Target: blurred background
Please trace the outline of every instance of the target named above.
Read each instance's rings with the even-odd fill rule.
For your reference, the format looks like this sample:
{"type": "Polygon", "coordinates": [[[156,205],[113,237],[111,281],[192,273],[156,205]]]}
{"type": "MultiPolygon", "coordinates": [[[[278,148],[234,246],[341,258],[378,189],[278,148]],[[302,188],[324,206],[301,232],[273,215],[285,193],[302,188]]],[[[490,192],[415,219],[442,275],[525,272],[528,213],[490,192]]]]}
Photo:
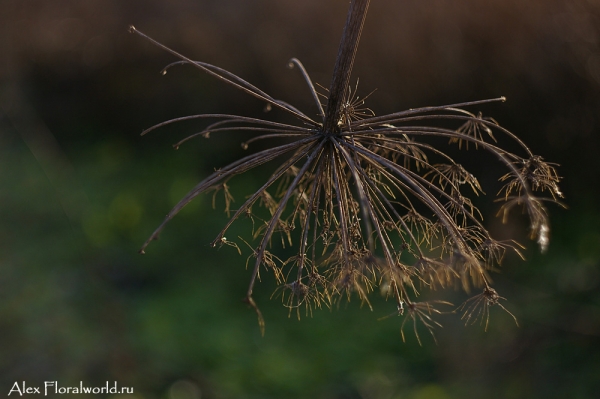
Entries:
{"type": "MultiPolygon", "coordinates": [[[[492,308],[490,328],[464,325],[458,314],[438,317],[444,328],[436,330],[437,345],[426,331],[421,331],[422,348],[410,332],[402,343],[399,318],[378,319],[394,311],[394,305],[373,294],[373,313],[356,301],[297,320],[271,295],[276,285],[266,276],[256,289],[256,298],[267,320],[266,336],[261,338],[254,312],[241,303],[251,271],[244,268],[251,249],[242,245],[242,256],[232,247],[213,249],[209,245],[227,219],[219,199],[214,210],[210,193],[192,202],[141,256],[136,251],[180,197],[213,170],[241,156],[243,135],[193,141],[174,151],[170,145],[202,126],[194,122],[171,126],[141,138],[138,133],[157,122],[188,114],[218,112],[280,119],[276,112],[264,115],[263,104],[189,67],[178,67],[163,76],[158,72],[175,58],[126,30],[130,24],[183,54],[230,70],[271,94],[316,116],[312,100],[297,70],[285,68],[291,56],[301,59],[314,80],[328,87],[349,1],[333,0],[143,0],[0,0],[0,351],[0,393],[7,393],[16,380],[35,387],[52,380],[63,386],[104,386],[106,381],[134,389],[135,399],[264,398],[382,399],[511,398],[593,398],[600,392],[600,211],[598,206],[600,173],[600,0],[373,0],[371,4],[353,74],[362,96],[377,88],[367,105],[379,114],[417,107],[506,96],[509,101],[480,108],[522,139],[547,161],[558,163],[568,211],[550,203],[552,234],[549,250],[543,255],[527,237],[527,227],[516,214],[506,226],[495,217],[499,204],[492,202],[502,170],[474,152],[471,168],[488,194],[481,206],[489,229],[527,244],[526,261],[510,256],[493,279],[506,307],[519,318],[519,326],[500,308],[492,308]]],[[[251,173],[232,186],[238,203],[262,177],[251,173]]],[[[230,234],[250,238],[251,224],[241,221],[230,234]]],[[[462,292],[443,294],[458,305],[468,297],[462,292]]]]}

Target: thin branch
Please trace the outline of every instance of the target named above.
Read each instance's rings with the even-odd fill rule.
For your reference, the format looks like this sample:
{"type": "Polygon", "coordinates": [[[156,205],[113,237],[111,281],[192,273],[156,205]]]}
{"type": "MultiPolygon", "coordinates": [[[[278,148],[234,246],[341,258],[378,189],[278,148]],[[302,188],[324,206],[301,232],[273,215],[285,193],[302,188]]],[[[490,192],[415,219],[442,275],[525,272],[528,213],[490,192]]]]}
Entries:
{"type": "Polygon", "coordinates": [[[329,92],[329,96],[325,114],[323,129],[326,134],[332,134],[338,130],[338,123],[340,119],[342,110],[342,103],[345,99],[348,88],[353,65],[369,4],[371,0],[352,0],[345,25],[334,68],[333,76],[329,92]]]}

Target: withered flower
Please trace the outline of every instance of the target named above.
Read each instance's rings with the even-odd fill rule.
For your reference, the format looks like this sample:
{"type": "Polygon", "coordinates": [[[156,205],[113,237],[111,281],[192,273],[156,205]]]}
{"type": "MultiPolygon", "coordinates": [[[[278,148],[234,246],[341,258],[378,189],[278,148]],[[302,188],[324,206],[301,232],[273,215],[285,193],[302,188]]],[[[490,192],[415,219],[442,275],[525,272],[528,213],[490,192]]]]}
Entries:
{"type": "Polygon", "coordinates": [[[401,330],[410,317],[417,337],[417,320],[430,330],[439,325],[431,316],[441,313],[432,304],[448,302],[416,302],[420,288],[433,289],[459,285],[468,290],[473,286],[484,287],[484,292],[463,305],[465,320],[489,319],[489,306],[501,299],[490,286],[488,272],[497,266],[506,249],[517,248],[516,243],[495,241],[482,224],[482,216],[463,188],[467,185],[476,196],[483,192],[477,179],[442,148],[429,142],[429,138],[436,137],[487,152],[509,170],[500,180],[508,181],[501,195],[506,202],[502,211],[505,216],[514,205],[522,205],[530,215],[532,238],[536,238],[543,250],[547,245],[548,235],[547,213],[534,190],[549,191],[554,199],[561,196],[554,167],[533,154],[514,134],[503,128],[495,120],[463,110],[483,104],[506,101],[504,97],[449,105],[418,108],[377,116],[357,93],[358,85],[352,89],[348,83],[369,0],[352,0],[330,88],[319,94],[302,63],[294,58],[289,64],[300,71],[315,102],[319,118],[314,119],[292,105],[274,98],[236,75],[208,63],[194,61],[159,43],[132,27],[132,31],[179,58],[174,64],[189,64],[294,118],[297,124],[290,124],[230,114],[199,114],[169,120],[145,130],[142,134],[179,121],[196,119],[209,121],[204,129],[178,142],[175,147],[194,137],[207,137],[242,130],[256,134],[242,145],[247,150],[258,140],[274,140],[271,147],[250,154],[216,171],[195,186],[168,214],[164,221],[143,245],[142,253],[176,214],[198,195],[213,190],[225,192],[226,210],[233,214],[212,244],[239,247],[225,237],[232,223],[243,216],[252,218],[254,238],[259,242],[252,249],[253,270],[245,300],[258,314],[260,327],[264,328],[263,318],[253,298],[253,293],[261,268],[273,273],[279,285],[275,293],[291,311],[305,305],[308,313],[323,304],[329,306],[343,298],[357,297],[370,307],[369,297],[377,287],[396,303],[398,314],[407,311],[401,330]],[[235,209],[230,208],[232,200],[227,187],[231,178],[272,161],[279,161],[262,186],[235,209]],[[284,244],[295,244],[298,252],[289,259],[280,259],[272,253],[273,237],[280,234],[284,244]],[[496,136],[515,141],[523,153],[519,156],[496,145],[496,136]],[[260,218],[254,206],[267,208],[269,218],[260,218]],[[478,313],[474,310],[482,303],[484,309],[478,313]]]}

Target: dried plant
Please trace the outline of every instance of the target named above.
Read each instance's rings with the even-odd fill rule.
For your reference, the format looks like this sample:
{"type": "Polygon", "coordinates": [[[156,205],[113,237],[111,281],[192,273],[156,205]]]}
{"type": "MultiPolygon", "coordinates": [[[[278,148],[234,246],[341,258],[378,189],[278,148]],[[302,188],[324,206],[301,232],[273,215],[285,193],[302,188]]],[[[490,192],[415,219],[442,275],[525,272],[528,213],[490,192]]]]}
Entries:
{"type": "Polygon", "coordinates": [[[279,286],[273,294],[300,317],[301,306],[309,314],[316,308],[356,296],[370,307],[369,296],[377,287],[396,303],[399,315],[406,313],[401,330],[410,318],[418,341],[417,321],[430,331],[440,324],[431,317],[441,312],[432,305],[448,302],[415,302],[421,288],[431,289],[461,286],[468,292],[472,286],[483,287],[483,293],[472,298],[459,307],[467,323],[483,318],[487,329],[490,306],[498,304],[501,297],[491,288],[488,272],[497,266],[508,249],[518,252],[519,245],[513,242],[501,242],[492,238],[482,223],[482,215],[469,198],[466,187],[476,195],[483,192],[477,179],[440,146],[431,143],[432,138],[442,138],[457,153],[462,147],[486,151],[506,167],[508,173],[500,178],[507,183],[499,194],[504,203],[501,212],[505,219],[511,208],[519,204],[529,216],[531,235],[545,251],[548,241],[547,212],[535,191],[550,191],[552,202],[563,196],[556,185],[560,179],[553,166],[532,153],[522,141],[491,118],[473,114],[462,109],[488,103],[505,101],[505,97],[450,105],[419,108],[376,116],[350,84],[350,75],[369,0],[352,0],[330,88],[319,94],[302,63],[294,58],[289,66],[297,68],[305,79],[318,111],[319,118],[315,120],[292,105],[274,98],[237,76],[216,66],[192,60],[164,46],[131,26],[131,30],[177,57],[178,61],[166,67],[163,73],[176,64],[189,64],[295,118],[297,125],[228,114],[200,114],[169,120],[145,130],[144,134],[163,126],[190,119],[211,120],[203,130],[180,141],[175,147],[192,138],[243,130],[256,133],[242,145],[246,149],[259,140],[273,140],[273,146],[246,156],[218,170],[196,185],[171,211],[141,249],[142,254],[151,240],[157,239],[162,229],[185,205],[203,192],[223,190],[226,200],[226,211],[234,213],[211,245],[240,247],[224,237],[232,223],[241,217],[252,217],[257,246],[252,248],[253,270],[245,300],[257,312],[260,326],[264,330],[263,318],[253,298],[253,291],[262,268],[273,273],[279,286]],[[230,209],[232,197],[228,190],[229,179],[277,159],[280,163],[261,187],[236,209],[230,209]],[[280,259],[271,252],[273,238],[280,234],[283,242],[297,245],[297,253],[289,259],[280,259]],[[497,145],[496,137],[516,142],[520,154],[508,151],[497,145]],[[255,210],[255,204],[266,208],[270,218],[262,219],[255,210]]]}

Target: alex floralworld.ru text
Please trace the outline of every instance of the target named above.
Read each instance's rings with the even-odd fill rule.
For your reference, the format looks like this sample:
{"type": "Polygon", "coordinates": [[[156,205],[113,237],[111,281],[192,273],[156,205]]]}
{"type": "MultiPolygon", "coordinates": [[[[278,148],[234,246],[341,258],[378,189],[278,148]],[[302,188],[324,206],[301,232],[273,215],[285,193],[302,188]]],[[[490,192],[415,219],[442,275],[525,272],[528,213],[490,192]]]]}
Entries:
{"type": "Polygon", "coordinates": [[[15,382],[8,393],[8,396],[15,395],[13,396],[34,395],[34,394],[47,396],[49,394],[133,394],[133,387],[118,387],[116,380],[111,386],[107,380],[105,386],[99,387],[94,387],[84,386],[81,380],[78,386],[61,386],[55,381],[45,381],[43,386],[28,386],[25,381],[20,382],[15,382]]]}

